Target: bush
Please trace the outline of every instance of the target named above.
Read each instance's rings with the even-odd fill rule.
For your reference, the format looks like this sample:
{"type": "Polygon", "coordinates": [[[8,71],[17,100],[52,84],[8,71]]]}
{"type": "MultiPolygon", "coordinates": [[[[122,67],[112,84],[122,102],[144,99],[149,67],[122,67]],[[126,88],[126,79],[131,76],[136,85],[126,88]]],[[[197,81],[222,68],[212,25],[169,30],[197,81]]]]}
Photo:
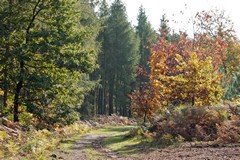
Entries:
{"type": "Polygon", "coordinates": [[[151,130],[157,132],[158,137],[162,138],[165,135],[171,134],[174,138],[179,136],[183,137],[186,141],[191,141],[195,140],[202,141],[216,140],[217,138],[217,133],[218,127],[216,126],[219,126],[223,123],[226,118],[226,114],[225,109],[224,109],[217,107],[209,107],[208,109],[196,107],[185,107],[187,106],[179,108],[174,109],[171,115],[165,118],[160,119],[160,120],[155,123],[151,130]]]}
{"type": "Polygon", "coordinates": [[[221,126],[218,126],[218,129],[217,134],[220,141],[227,142],[240,142],[240,120],[239,116],[232,115],[230,119],[225,121],[224,122],[221,126]]]}
{"type": "MultiPolygon", "coordinates": [[[[65,126],[61,124],[56,124],[55,128],[53,125],[51,130],[44,129],[40,130],[33,129],[29,131],[17,130],[13,129],[15,128],[10,128],[13,133],[14,130],[14,136],[11,135],[10,132],[6,131],[1,131],[4,128],[1,128],[1,122],[0,124],[0,160],[1,158],[8,159],[22,159],[21,155],[22,156],[23,156],[27,159],[33,159],[41,157],[44,157],[51,150],[57,147],[57,146],[61,140],[70,136],[87,132],[91,129],[88,125],[82,122],[74,122],[76,123],[66,126],[65,126]]],[[[6,122],[10,123],[10,121],[6,122]]]]}
{"type": "Polygon", "coordinates": [[[163,134],[160,139],[160,143],[164,144],[165,145],[169,145],[174,144],[174,138],[171,134],[167,133],[165,134],[163,134]]]}
{"type": "Polygon", "coordinates": [[[33,114],[32,114],[28,112],[23,112],[19,114],[20,125],[21,124],[25,126],[27,126],[31,125],[32,117],[33,119],[33,114]]]}

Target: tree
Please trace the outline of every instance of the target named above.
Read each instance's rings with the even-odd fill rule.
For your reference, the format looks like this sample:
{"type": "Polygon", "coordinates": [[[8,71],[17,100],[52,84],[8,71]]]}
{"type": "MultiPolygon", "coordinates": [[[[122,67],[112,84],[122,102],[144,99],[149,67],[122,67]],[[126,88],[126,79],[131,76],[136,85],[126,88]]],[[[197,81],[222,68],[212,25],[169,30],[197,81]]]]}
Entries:
{"type": "MultiPolygon", "coordinates": [[[[234,28],[234,24],[231,19],[227,16],[225,11],[220,11],[216,9],[215,10],[198,12],[195,17],[195,23],[198,28],[198,32],[203,32],[208,34],[208,36],[215,38],[221,38],[227,45],[227,50],[225,55],[226,56],[221,58],[223,62],[220,68],[220,70],[224,75],[224,77],[222,81],[222,85],[224,86],[226,92],[225,97],[226,98],[231,98],[231,91],[235,91],[231,87],[235,85],[229,83],[231,83],[231,82],[236,84],[234,79],[233,81],[232,78],[236,78],[236,74],[238,74],[240,60],[239,57],[239,42],[237,39],[234,28]]],[[[232,94],[235,95],[235,93],[232,94]]]]}
{"type": "Polygon", "coordinates": [[[101,114],[106,114],[107,110],[106,107],[107,101],[107,79],[106,74],[107,76],[106,69],[107,63],[106,59],[107,59],[106,51],[108,47],[107,40],[108,42],[107,27],[107,21],[109,17],[110,11],[107,2],[104,0],[103,0],[101,4],[100,9],[99,17],[102,23],[102,29],[99,34],[98,39],[102,45],[101,47],[101,51],[99,55],[99,62],[100,66],[99,70],[101,79],[101,88],[99,88],[98,105],[98,113],[101,114]]]}
{"type": "MultiPolygon", "coordinates": [[[[24,1],[16,1],[12,0],[5,4],[1,10],[3,17],[1,20],[1,27],[7,27],[8,33],[1,36],[1,42],[8,38],[9,50],[5,47],[3,51],[5,59],[6,57],[11,64],[5,63],[6,67],[14,69],[8,73],[8,87],[13,95],[14,121],[19,121],[19,115],[20,107],[26,106],[28,111],[33,113],[39,118],[53,118],[52,114],[47,115],[49,110],[61,110],[64,108],[70,108],[75,105],[68,100],[74,97],[83,97],[82,93],[77,91],[78,89],[69,85],[72,80],[76,81],[76,85],[85,80],[81,78],[86,73],[92,72],[95,67],[96,48],[94,39],[97,34],[97,30],[89,23],[91,19],[82,13],[80,8],[85,11],[88,4],[86,0],[79,1],[75,0],[49,1],[40,0],[24,1]],[[70,91],[76,90],[72,93],[79,93],[71,96],[70,91]],[[9,6],[11,6],[11,11],[9,12],[9,6]]],[[[4,48],[2,43],[0,48],[4,48]]]]}
{"type": "Polygon", "coordinates": [[[165,37],[166,40],[171,41],[170,31],[170,27],[168,25],[169,20],[166,18],[166,14],[163,14],[161,19],[160,20],[160,26],[159,30],[160,34],[160,37],[165,37]]]}
{"type": "Polygon", "coordinates": [[[159,100],[162,106],[177,105],[177,104],[188,103],[199,106],[208,105],[215,102],[221,98],[221,92],[220,81],[221,77],[218,73],[218,68],[222,62],[220,58],[225,52],[225,47],[222,43],[221,39],[217,39],[211,40],[206,37],[206,35],[199,35],[197,44],[194,40],[187,40],[185,35],[181,33],[180,40],[176,43],[172,43],[168,42],[163,38],[158,42],[156,46],[152,47],[151,51],[152,55],[150,59],[150,64],[151,68],[150,79],[151,85],[159,91],[160,98],[159,100]],[[208,47],[208,45],[214,45],[214,50],[212,47],[208,47]],[[206,40],[209,43],[205,43],[206,40]]]}
{"type": "Polygon", "coordinates": [[[147,119],[150,119],[154,117],[155,113],[158,109],[159,99],[157,98],[158,96],[158,92],[155,91],[153,87],[145,85],[144,87],[143,87],[138,90],[134,90],[129,96],[131,100],[131,108],[134,114],[135,114],[138,116],[143,117],[143,124],[145,124],[147,119]]]}
{"type": "Polygon", "coordinates": [[[202,107],[214,103],[216,103],[222,98],[223,90],[220,84],[222,76],[218,71],[219,67],[223,62],[221,58],[226,52],[226,46],[221,39],[214,39],[210,38],[206,35],[196,35],[197,39],[188,39],[186,34],[180,32],[180,36],[177,41],[171,42],[167,41],[165,37],[161,37],[156,43],[151,46],[151,56],[149,60],[150,69],[149,84],[141,90],[134,91],[132,95],[130,95],[134,111],[141,115],[145,114],[145,117],[152,118],[152,116],[157,110],[177,106],[181,104],[189,104],[192,106],[202,107]]]}
{"type": "MultiPolygon", "coordinates": [[[[139,66],[148,74],[150,71],[148,64],[148,60],[150,56],[150,49],[146,47],[149,46],[151,42],[155,41],[156,37],[155,35],[156,35],[155,31],[152,28],[150,22],[148,22],[146,12],[145,14],[145,10],[142,5],[141,7],[140,5],[137,21],[138,19],[138,23],[136,27],[136,32],[140,39],[140,44],[139,48],[140,56],[139,66]]],[[[139,86],[142,83],[147,81],[147,78],[145,77],[140,75],[139,80],[139,86]]]]}
{"type": "Polygon", "coordinates": [[[109,114],[114,113],[114,104],[116,108],[116,112],[119,111],[123,115],[127,115],[128,108],[129,104],[129,100],[127,96],[131,89],[130,84],[135,81],[135,76],[133,72],[134,71],[139,58],[138,53],[138,40],[135,34],[133,29],[130,24],[127,20],[126,10],[124,4],[119,0],[115,0],[110,8],[110,15],[107,22],[107,39],[102,43],[106,43],[107,48],[103,51],[106,56],[106,60],[108,63],[106,66],[106,74],[108,86],[109,103],[109,114]]]}

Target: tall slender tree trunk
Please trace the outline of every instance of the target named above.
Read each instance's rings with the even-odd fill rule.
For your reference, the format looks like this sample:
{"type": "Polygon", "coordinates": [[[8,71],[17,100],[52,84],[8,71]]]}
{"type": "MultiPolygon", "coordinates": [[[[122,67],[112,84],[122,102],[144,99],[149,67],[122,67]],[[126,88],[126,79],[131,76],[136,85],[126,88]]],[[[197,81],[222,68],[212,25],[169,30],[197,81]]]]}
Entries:
{"type": "Polygon", "coordinates": [[[110,90],[109,97],[109,115],[112,115],[113,113],[113,94],[110,90]]]}
{"type": "Polygon", "coordinates": [[[195,104],[195,97],[193,95],[192,100],[192,106],[196,105],[195,104]]]}
{"type": "MultiPolygon", "coordinates": [[[[105,84],[102,89],[102,97],[101,101],[102,105],[101,103],[102,109],[102,114],[104,114],[105,116],[106,112],[106,103],[105,98],[106,100],[105,93],[105,84]]],[[[104,81],[104,83],[105,83],[105,82],[104,81]]]]}
{"type": "Polygon", "coordinates": [[[4,81],[3,79],[4,84],[4,88],[3,89],[4,93],[3,98],[3,106],[2,110],[3,112],[4,108],[7,108],[7,104],[8,92],[8,83],[7,79],[8,73],[6,67],[5,67],[3,71],[4,75],[4,81]]]}
{"type": "Polygon", "coordinates": [[[111,75],[111,79],[109,81],[109,115],[113,114],[114,112],[114,108],[113,104],[114,100],[114,75],[111,75]]]}
{"type": "Polygon", "coordinates": [[[20,74],[20,79],[16,86],[15,90],[14,103],[14,122],[18,122],[19,120],[18,116],[19,112],[19,108],[20,100],[19,102],[20,97],[20,93],[23,86],[23,77],[24,67],[24,63],[22,60],[20,63],[20,72],[19,76],[20,74]]]}
{"type": "Polygon", "coordinates": [[[93,114],[91,115],[94,116],[96,112],[94,112],[95,111],[98,106],[99,108],[98,103],[99,99],[98,101],[99,93],[99,91],[98,90],[94,90],[93,93],[93,112],[92,110],[93,114]]]}
{"type": "Polygon", "coordinates": [[[128,112],[128,117],[130,117],[131,119],[132,115],[131,107],[127,108],[129,109],[128,112]]]}
{"type": "Polygon", "coordinates": [[[102,100],[103,114],[107,115],[106,114],[106,101],[107,97],[106,90],[106,80],[107,82],[106,73],[106,67],[107,69],[106,64],[106,53],[104,53],[103,72],[102,79],[103,83],[102,86],[103,84],[102,89],[102,100]]]}
{"type": "Polygon", "coordinates": [[[103,111],[102,106],[102,88],[99,88],[98,91],[99,95],[98,93],[98,114],[102,114],[102,109],[103,111]]]}

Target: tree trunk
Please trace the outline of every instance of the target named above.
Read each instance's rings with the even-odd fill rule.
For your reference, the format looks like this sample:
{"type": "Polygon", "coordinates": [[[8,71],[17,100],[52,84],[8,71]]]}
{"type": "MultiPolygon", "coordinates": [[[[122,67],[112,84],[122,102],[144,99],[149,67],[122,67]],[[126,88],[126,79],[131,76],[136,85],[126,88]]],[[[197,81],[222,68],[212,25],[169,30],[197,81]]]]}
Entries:
{"type": "Polygon", "coordinates": [[[127,108],[129,109],[128,112],[128,117],[131,118],[132,116],[132,114],[131,107],[127,108]]]}
{"type": "Polygon", "coordinates": [[[112,77],[109,81],[109,115],[113,114],[114,112],[114,108],[113,104],[114,100],[114,76],[112,76],[112,77]]]}
{"type": "Polygon", "coordinates": [[[19,99],[21,90],[23,86],[23,75],[24,63],[22,60],[20,63],[20,72],[19,76],[20,74],[20,79],[16,86],[15,90],[14,103],[14,122],[18,122],[19,120],[18,116],[19,112],[19,99]]]}
{"type": "Polygon", "coordinates": [[[98,90],[99,95],[98,93],[98,114],[102,114],[102,90],[100,87],[98,90]]]}
{"type": "Polygon", "coordinates": [[[3,99],[3,108],[1,109],[3,112],[4,108],[7,108],[7,104],[8,92],[8,86],[7,77],[8,73],[7,75],[7,70],[5,67],[3,71],[4,77],[4,81],[3,79],[4,84],[3,91],[4,92],[3,99]]]}
{"type": "Polygon", "coordinates": [[[113,113],[113,94],[111,91],[109,94],[109,115],[112,115],[113,113]]]}
{"type": "Polygon", "coordinates": [[[106,75],[106,53],[104,53],[103,71],[102,80],[103,83],[102,86],[103,84],[102,89],[102,100],[103,114],[107,115],[106,114],[106,101],[107,97],[106,90],[106,80],[107,82],[106,75]]]}
{"type": "MultiPolygon", "coordinates": [[[[102,104],[101,104],[101,107],[102,107],[102,114],[104,114],[105,115],[106,114],[106,102],[105,99],[107,98],[105,97],[105,84],[104,85],[102,89],[102,99],[101,99],[101,102],[102,104]]],[[[105,83],[105,82],[104,82],[105,83]]]]}

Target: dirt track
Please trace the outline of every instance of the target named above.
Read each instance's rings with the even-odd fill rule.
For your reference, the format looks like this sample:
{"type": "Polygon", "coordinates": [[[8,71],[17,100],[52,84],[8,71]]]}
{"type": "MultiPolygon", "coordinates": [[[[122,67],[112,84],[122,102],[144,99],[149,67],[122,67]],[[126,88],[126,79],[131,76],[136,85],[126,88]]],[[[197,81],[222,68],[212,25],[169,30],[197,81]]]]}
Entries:
{"type": "Polygon", "coordinates": [[[161,149],[151,148],[153,149],[143,149],[139,148],[137,152],[138,152],[135,157],[128,156],[124,156],[117,153],[117,152],[104,147],[102,144],[102,140],[104,139],[104,135],[90,134],[92,135],[87,135],[81,138],[80,140],[76,141],[75,145],[72,147],[70,151],[65,151],[59,150],[54,153],[50,155],[49,159],[54,159],[77,160],[109,160],[113,159],[122,160],[240,160],[240,143],[224,145],[205,145],[201,144],[195,145],[191,145],[191,143],[186,143],[177,147],[168,147],[161,149]],[[89,158],[89,153],[85,152],[88,147],[95,151],[94,155],[89,158]]]}

